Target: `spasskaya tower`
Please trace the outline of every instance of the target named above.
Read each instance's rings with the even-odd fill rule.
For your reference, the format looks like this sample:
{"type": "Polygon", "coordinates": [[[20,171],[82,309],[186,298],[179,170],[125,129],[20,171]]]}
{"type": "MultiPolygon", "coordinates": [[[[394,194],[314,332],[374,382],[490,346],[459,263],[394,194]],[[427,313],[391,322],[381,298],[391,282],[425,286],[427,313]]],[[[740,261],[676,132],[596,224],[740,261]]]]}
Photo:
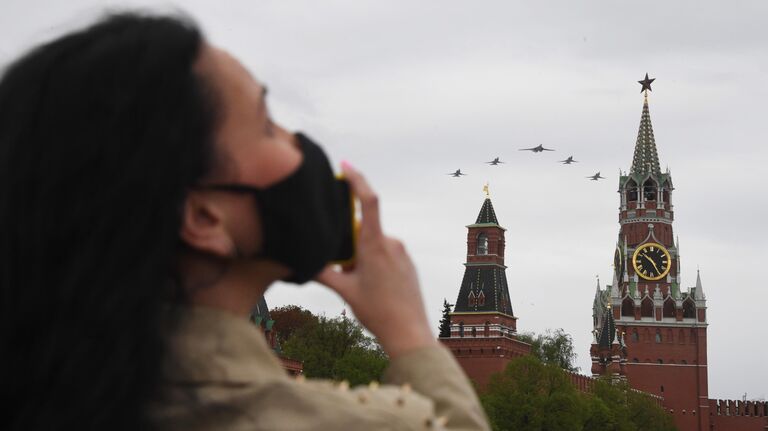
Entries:
{"type": "Polygon", "coordinates": [[[620,196],[619,219],[620,228],[615,249],[613,283],[602,290],[598,283],[593,305],[594,340],[590,349],[593,375],[609,374],[615,378],[626,379],[633,388],[663,397],[665,406],[673,415],[680,430],[710,430],[707,382],[707,341],[706,300],[699,275],[694,286],[683,292],[680,275],[681,263],[679,246],[673,233],[674,210],[672,196],[674,188],[670,171],[661,171],[649,110],[648,95],[652,80],[646,76],[643,82],[644,103],[630,171],[621,175],[618,183],[620,196]]]}

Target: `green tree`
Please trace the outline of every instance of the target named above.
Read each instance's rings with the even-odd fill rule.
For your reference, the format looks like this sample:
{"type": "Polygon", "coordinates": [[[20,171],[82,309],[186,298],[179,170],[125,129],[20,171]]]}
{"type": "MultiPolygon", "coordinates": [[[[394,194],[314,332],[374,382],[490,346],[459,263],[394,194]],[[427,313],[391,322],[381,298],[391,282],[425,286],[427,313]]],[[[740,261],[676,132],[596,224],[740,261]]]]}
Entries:
{"type": "Polygon", "coordinates": [[[648,395],[634,390],[625,382],[618,382],[605,378],[599,378],[593,383],[592,392],[588,398],[589,404],[588,409],[590,414],[584,428],[586,430],[626,431],[635,430],[671,431],[676,429],[672,417],[663,408],[659,406],[656,400],[648,395]]]}
{"type": "Polygon", "coordinates": [[[585,400],[578,392],[565,372],[557,366],[544,363],[534,356],[529,355],[513,359],[504,371],[493,376],[486,392],[480,396],[494,430],[515,430],[530,431],[549,430],[553,431],[581,429],[586,419],[585,400]]]}
{"type": "Polygon", "coordinates": [[[361,325],[354,320],[344,317],[328,318],[320,315],[315,322],[297,329],[283,345],[283,352],[286,356],[303,361],[304,373],[307,377],[347,380],[352,384],[365,384],[373,380],[380,380],[389,360],[373,338],[366,336],[361,325]]]}
{"type": "Polygon", "coordinates": [[[645,394],[632,390],[627,387],[627,397],[628,401],[629,415],[636,429],[642,431],[672,431],[676,430],[672,416],[659,406],[655,400],[645,394]]]}
{"type": "Polygon", "coordinates": [[[449,304],[445,298],[442,313],[442,317],[439,323],[439,337],[444,338],[450,337],[450,324],[451,326],[450,313],[451,313],[453,304],[449,304]]]}
{"type": "Polygon", "coordinates": [[[575,388],[567,371],[554,364],[546,364],[535,356],[529,355],[512,360],[504,371],[493,376],[485,393],[481,394],[481,400],[494,430],[531,430],[638,431],[671,431],[675,429],[672,418],[657,403],[655,399],[643,393],[633,390],[624,382],[612,382],[608,379],[596,379],[589,393],[581,393],[575,388]]]}
{"type": "Polygon", "coordinates": [[[270,311],[270,316],[274,323],[272,329],[275,332],[278,343],[281,344],[288,340],[295,332],[303,328],[317,324],[318,318],[310,311],[296,305],[288,305],[275,308],[270,311]]]}
{"type": "Polygon", "coordinates": [[[526,333],[518,334],[518,340],[528,343],[532,346],[531,353],[545,363],[557,366],[563,369],[570,371],[576,372],[580,369],[575,366],[576,354],[573,345],[573,338],[561,328],[553,331],[549,329],[543,334],[526,333]]]}
{"type": "Polygon", "coordinates": [[[598,379],[594,381],[592,388],[592,393],[586,397],[588,404],[587,408],[588,412],[588,417],[584,427],[584,431],[630,431],[636,429],[628,415],[627,395],[625,385],[621,383],[613,383],[606,379],[598,379]]]}

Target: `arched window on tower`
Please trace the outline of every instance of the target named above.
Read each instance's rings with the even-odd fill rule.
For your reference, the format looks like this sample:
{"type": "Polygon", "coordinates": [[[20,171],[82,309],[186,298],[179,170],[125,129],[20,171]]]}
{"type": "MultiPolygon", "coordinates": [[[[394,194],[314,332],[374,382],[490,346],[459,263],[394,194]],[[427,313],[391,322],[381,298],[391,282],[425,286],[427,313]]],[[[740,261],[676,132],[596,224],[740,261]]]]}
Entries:
{"type": "Polygon", "coordinates": [[[646,296],[642,301],[641,306],[641,317],[653,317],[654,313],[654,306],[653,301],[650,297],[646,296]]]}
{"type": "Polygon", "coordinates": [[[477,238],[477,255],[487,255],[488,253],[488,238],[486,234],[484,233],[480,233],[477,238]]]}
{"type": "Polygon", "coordinates": [[[625,297],[623,301],[622,302],[621,315],[624,316],[634,316],[634,301],[629,297],[625,297]]]}
{"type": "Polygon", "coordinates": [[[477,302],[476,297],[473,291],[470,291],[469,295],[468,296],[468,304],[469,306],[473,306],[477,305],[477,302]]]}
{"type": "Polygon", "coordinates": [[[675,316],[675,302],[672,298],[671,296],[668,296],[664,303],[663,310],[663,317],[668,318],[674,318],[675,316]]]}
{"type": "Polygon", "coordinates": [[[655,338],[655,342],[657,343],[661,343],[662,341],[662,335],[659,329],[656,330],[655,338]]]}
{"type": "Polygon", "coordinates": [[[696,313],[695,304],[691,298],[689,296],[683,303],[683,317],[686,318],[694,318],[696,317],[696,313]]]}
{"type": "Polygon", "coordinates": [[[627,202],[635,202],[638,200],[637,185],[634,180],[631,180],[627,183],[626,188],[626,196],[627,202]]]}
{"type": "Polygon", "coordinates": [[[480,291],[477,297],[477,305],[480,306],[484,306],[485,302],[485,296],[483,292],[484,291],[480,291]]]}
{"type": "Polygon", "coordinates": [[[646,180],[643,186],[643,196],[645,201],[656,201],[656,196],[657,190],[656,183],[650,178],[646,180]]]}
{"type": "Polygon", "coordinates": [[[635,342],[639,342],[639,335],[637,329],[633,329],[632,336],[632,341],[635,342]]]}

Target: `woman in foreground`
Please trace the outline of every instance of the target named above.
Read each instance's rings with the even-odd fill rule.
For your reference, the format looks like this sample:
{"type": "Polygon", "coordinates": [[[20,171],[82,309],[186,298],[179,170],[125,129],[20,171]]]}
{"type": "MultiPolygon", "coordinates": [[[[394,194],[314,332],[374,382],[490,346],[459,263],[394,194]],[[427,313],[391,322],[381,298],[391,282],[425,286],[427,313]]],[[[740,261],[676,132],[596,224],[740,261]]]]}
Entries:
{"type": "Polygon", "coordinates": [[[342,169],[361,204],[363,217],[354,268],[341,272],[329,266],[334,232],[329,226],[327,192],[334,177],[324,152],[305,135],[289,133],[269,118],[265,87],[226,52],[206,43],[195,26],[185,19],[127,14],[113,16],[35,49],[8,67],[0,81],[0,310],[0,380],[6,405],[0,424],[1,429],[259,429],[263,430],[487,429],[487,421],[470,384],[450,353],[439,345],[429,329],[413,264],[400,242],[385,235],[380,225],[377,197],[360,174],[346,163],[342,169]],[[314,278],[335,291],[350,305],[358,319],[376,336],[392,361],[382,384],[353,389],[333,382],[295,379],[286,376],[260,332],[247,319],[249,311],[272,283],[282,279],[301,284],[314,278]]]}

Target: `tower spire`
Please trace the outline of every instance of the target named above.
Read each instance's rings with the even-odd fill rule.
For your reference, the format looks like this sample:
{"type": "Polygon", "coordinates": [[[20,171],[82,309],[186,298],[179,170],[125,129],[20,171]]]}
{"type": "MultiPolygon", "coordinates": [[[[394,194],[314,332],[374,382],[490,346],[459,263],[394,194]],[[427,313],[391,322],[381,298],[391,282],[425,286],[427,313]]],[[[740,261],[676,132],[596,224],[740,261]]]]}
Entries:
{"type": "Polygon", "coordinates": [[[498,225],[499,223],[497,218],[489,195],[486,195],[485,199],[477,218],[475,224],[491,224],[498,225]]]}
{"type": "Polygon", "coordinates": [[[700,276],[700,271],[701,270],[697,269],[697,276],[695,290],[694,295],[696,300],[702,300],[706,299],[703,289],[703,288],[700,276]]]}
{"type": "MultiPolygon", "coordinates": [[[[639,129],[635,147],[634,155],[632,165],[630,171],[631,174],[651,174],[660,175],[661,173],[658,155],[652,125],[649,110],[648,98],[647,94],[650,89],[650,82],[638,81],[643,85],[644,101],[639,129]]],[[[646,73],[646,81],[650,81],[646,73]]]]}

